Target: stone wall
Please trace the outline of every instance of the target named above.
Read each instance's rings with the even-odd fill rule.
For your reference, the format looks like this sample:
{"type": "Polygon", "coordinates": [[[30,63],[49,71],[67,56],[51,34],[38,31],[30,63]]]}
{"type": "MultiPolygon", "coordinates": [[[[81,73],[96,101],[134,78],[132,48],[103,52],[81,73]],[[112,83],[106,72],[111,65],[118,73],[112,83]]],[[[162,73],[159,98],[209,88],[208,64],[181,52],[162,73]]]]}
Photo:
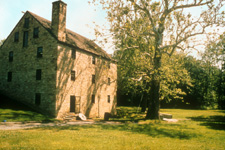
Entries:
{"type": "Polygon", "coordinates": [[[0,89],[4,94],[21,101],[37,109],[45,112],[52,115],[55,115],[55,93],[56,75],[57,45],[56,41],[49,33],[46,29],[39,24],[39,22],[28,13],[26,13],[13,30],[8,37],[5,42],[0,51],[0,89]],[[23,48],[23,41],[24,31],[28,31],[28,46],[23,48]],[[41,96],[41,101],[40,105],[35,105],[35,94],[40,92],[41,96]],[[43,58],[37,58],[37,47],[43,47],[43,58]],[[36,69],[42,69],[41,80],[36,80],[36,69]],[[39,29],[38,38],[33,38],[33,30],[38,27],[39,29]],[[16,32],[19,32],[19,42],[14,42],[14,37],[16,32]],[[9,63],[9,52],[13,50],[13,61],[9,63]],[[25,18],[29,18],[29,27],[27,28],[24,27],[25,18]],[[10,82],[7,81],[8,72],[12,72],[12,81],[10,82]]]}
{"type": "Polygon", "coordinates": [[[117,69],[116,64],[98,56],[95,56],[95,64],[92,64],[92,58],[93,54],[91,54],[79,49],[74,49],[76,52],[76,57],[75,59],[71,56],[73,48],[68,47],[63,45],[58,47],[57,73],[57,81],[56,85],[57,89],[57,94],[56,98],[57,102],[56,104],[58,112],[58,116],[59,118],[66,114],[70,112],[70,96],[75,96],[79,103],[76,108],[82,113],[91,118],[96,117],[104,117],[104,112],[115,112],[117,83],[116,84],[117,76],[117,69]],[[71,81],[71,70],[75,71],[75,81],[71,81]],[[95,83],[92,83],[92,75],[95,75],[95,83]],[[92,102],[92,95],[95,95],[95,103],[92,102]],[[110,78],[110,86],[108,83],[108,78],[110,78]],[[108,94],[110,97],[110,102],[108,102],[108,94]],[[109,69],[108,64],[111,64],[109,69]]]}
{"type": "Polygon", "coordinates": [[[76,113],[80,112],[91,118],[94,117],[104,117],[105,112],[114,113],[116,105],[117,75],[117,68],[115,63],[90,53],[78,48],[70,47],[59,42],[33,17],[32,17],[28,11],[19,22],[10,34],[3,45],[0,50],[0,92],[10,97],[20,101],[46,114],[61,118],[70,112],[71,105],[70,100],[71,96],[75,96],[76,101],[75,105],[76,113]],[[23,46],[24,32],[28,30],[28,45],[25,47],[23,46]],[[37,58],[37,51],[38,47],[43,47],[43,53],[41,58],[37,58]],[[36,80],[36,70],[41,68],[41,80],[36,80]],[[38,38],[33,38],[33,30],[38,27],[39,31],[38,38]],[[29,28],[24,27],[25,18],[29,18],[29,28]],[[37,94],[41,94],[40,103],[35,102],[35,98],[37,94]],[[19,41],[15,43],[14,38],[16,32],[19,32],[19,41]],[[71,71],[75,71],[75,81],[71,81],[71,71]],[[12,72],[12,81],[8,83],[8,72],[12,72]],[[13,61],[9,62],[9,54],[12,50],[13,54],[13,61]],[[72,58],[72,50],[76,50],[76,59],[72,58]],[[92,65],[92,57],[95,56],[96,63],[92,65]],[[95,75],[95,83],[92,83],[92,75],[95,75]],[[94,94],[94,102],[91,101],[94,94]]]}

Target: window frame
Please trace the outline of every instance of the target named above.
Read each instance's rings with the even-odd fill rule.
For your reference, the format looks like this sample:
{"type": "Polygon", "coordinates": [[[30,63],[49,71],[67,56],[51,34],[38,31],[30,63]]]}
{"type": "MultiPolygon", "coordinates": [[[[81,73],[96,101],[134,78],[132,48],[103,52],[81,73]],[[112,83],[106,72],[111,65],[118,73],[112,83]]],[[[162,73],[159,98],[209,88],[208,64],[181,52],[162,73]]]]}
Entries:
{"type": "Polygon", "coordinates": [[[96,64],[96,58],[93,54],[92,57],[92,64],[96,64]]]}
{"type": "Polygon", "coordinates": [[[37,69],[36,72],[36,80],[41,80],[42,78],[42,69],[37,69]]]}
{"type": "Polygon", "coordinates": [[[71,57],[72,59],[76,59],[76,51],[77,50],[73,49],[71,51],[71,57]]]}
{"type": "Polygon", "coordinates": [[[95,82],[96,79],[94,78],[96,78],[95,75],[92,75],[92,84],[95,84],[96,80],[95,82]]]}
{"type": "Polygon", "coordinates": [[[13,62],[13,55],[14,57],[13,52],[14,51],[10,51],[9,54],[9,62],[13,62]]]}
{"type": "Polygon", "coordinates": [[[35,105],[39,106],[40,104],[41,106],[41,93],[35,93],[35,105]]]}
{"type": "Polygon", "coordinates": [[[28,42],[29,32],[28,31],[24,31],[23,42],[23,47],[27,47],[28,46],[28,42]]]}
{"type": "Polygon", "coordinates": [[[15,32],[14,37],[14,42],[19,42],[19,32],[15,32]]]}
{"type": "Polygon", "coordinates": [[[28,16],[26,19],[25,17],[24,24],[24,28],[29,28],[29,24],[30,20],[28,16]]]}
{"type": "Polygon", "coordinates": [[[12,82],[12,72],[8,72],[7,78],[7,82],[12,82]]]}
{"type": "Polygon", "coordinates": [[[37,58],[42,58],[43,56],[43,47],[38,47],[37,50],[37,58]],[[41,50],[41,51],[40,52],[40,50],[41,50]]]}
{"type": "Polygon", "coordinates": [[[108,95],[107,98],[107,102],[110,103],[111,102],[110,95],[108,95]]]}
{"type": "Polygon", "coordinates": [[[73,70],[71,70],[71,81],[75,81],[76,77],[76,72],[73,70]]]}
{"type": "Polygon", "coordinates": [[[109,63],[108,61],[108,69],[112,68],[110,67],[111,65],[110,61],[109,63]]]}
{"type": "Polygon", "coordinates": [[[39,27],[35,27],[37,28],[34,28],[33,33],[33,38],[39,38],[39,27]]]}
{"type": "Polygon", "coordinates": [[[91,101],[93,103],[95,103],[95,96],[96,95],[92,94],[91,101]]]}
{"type": "Polygon", "coordinates": [[[112,84],[111,83],[111,78],[108,78],[108,85],[112,84]]]}

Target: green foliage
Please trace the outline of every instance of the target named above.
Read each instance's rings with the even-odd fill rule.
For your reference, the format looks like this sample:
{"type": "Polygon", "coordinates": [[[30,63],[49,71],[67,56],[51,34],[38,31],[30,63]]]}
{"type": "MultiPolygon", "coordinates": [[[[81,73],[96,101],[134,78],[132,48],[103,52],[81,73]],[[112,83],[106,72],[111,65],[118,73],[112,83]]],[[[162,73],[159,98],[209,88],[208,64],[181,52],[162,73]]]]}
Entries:
{"type": "MultiPolygon", "coordinates": [[[[147,71],[150,65],[146,65],[146,58],[143,58],[140,51],[136,50],[131,55],[129,50],[123,53],[119,50],[114,56],[118,61],[118,88],[120,99],[126,102],[120,102],[124,105],[139,105],[141,101],[142,96],[147,94],[151,88],[146,86],[146,82],[150,82],[152,80],[147,75],[147,71]],[[123,54],[122,58],[119,57],[123,54]]],[[[161,73],[161,77],[160,100],[168,102],[172,101],[179,101],[183,100],[183,96],[190,92],[188,91],[192,85],[191,83],[191,79],[188,72],[183,66],[185,55],[181,53],[178,53],[173,56],[169,57],[165,54],[163,57],[161,73]]]]}
{"type": "Polygon", "coordinates": [[[217,108],[218,100],[218,92],[217,92],[219,87],[218,85],[220,73],[220,70],[216,67],[208,64],[201,60],[197,60],[190,56],[184,59],[185,63],[183,64],[190,74],[192,81],[193,87],[191,87],[191,91],[190,94],[185,97],[185,101],[191,104],[192,108],[217,108]]]}
{"type": "MultiPolygon", "coordinates": [[[[139,59],[129,59],[131,66],[128,66],[136,69],[131,76],[139,77],[145,75],[146,79],[146,87],[144,88],[148,94],[149,109],[146,118],[158,118],[160,96],[164,96],[169,100],[170,98],[166,95],[171,95],[175,97],[173,91],[181,95],[185,94],[177,86],[177,84],[173,85],[166,90],[167,83],[165,83],[163,87],[164,91],[160,93],[161,74],[162,68],[162,63],[164,55],[172,56],[177,49],[184,50],[188,48],[193,48],[193,43],[196,44],[193,38],[198,35],[205,33],[205,29],[213,25],[219,25],[223,22],[224,14],[220,13],[220,8],[221,10],[224,4],[221,0],[219,3],[209,0],[198,0],[189,2],[187,1],[176,1],[160,0],[156,1],[146,0],[99,0],[100,3],[107,12],[108,14],[107,18],[110,23],[110,30],[113,35],[116,47],[120,51],[126,55],[132,56],[137,53],[141,57],[133,57],[139,59]],[[199,7],[202,6],[208,6],[208,9],[202,12],[197,18],[197,19],[190,14],[184,13],[185,8],[199,7]],[[139,62],[142,64],[140,68],[135,63],[139,62]],[[137,61],[141,58],[144,58],[145,61],[137,61]],[[140,76],[140,69],[142,73],[140,76]]],[[[174,84],[173,78],[167,78],[174,84]]],[[[121,71],[119,75],[125,75],[121,71]]],[[[97,0],[93,0],[94,4],[97,0]]],[[[134,85],[133,83],[128,85],[134,85]]],[[[179,98],[179,95],[175,98],[179,98]]]]}

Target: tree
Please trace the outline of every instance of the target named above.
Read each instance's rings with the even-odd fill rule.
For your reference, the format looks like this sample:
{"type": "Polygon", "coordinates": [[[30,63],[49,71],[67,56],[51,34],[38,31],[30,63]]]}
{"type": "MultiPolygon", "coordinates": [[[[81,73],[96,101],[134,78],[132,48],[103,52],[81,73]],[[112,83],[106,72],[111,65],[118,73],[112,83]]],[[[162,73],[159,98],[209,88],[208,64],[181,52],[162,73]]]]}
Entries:
{"type": "MultiPolygon", "coordinates": [[[[220,11],[224,4],[223,0],[221,0],[217,3],[212,0],[153,0],[99,0],[105,10],[106,9],[108,14],[107,18],[110,23],[110,30],[114,35],[116,48],[122,51],[126,51],[129,50],[131,54],[134,50],[139,49],[146,60],[145,73],[147,77],[151,79],[152,82],[146,83],[146,88],[150,89],[148,102],[149,106],[146,118],[149,119],[159,119],[160,82],[161,82],[160,78],[162,69],[162,57],[164,53],[171,57],[177,49],[184,50],[188,48],[194,48],[193,42],[193,38],[197,36],[205,33],[207,27],[215,25],[219,25],[223,22],[224,12],[220,11]],[[194,7],[207,7],[207,10],[203,11],[197,18],[184,11],[194,7]]],[[[95,2],[98,0],[92,0],[95,2]]]]}
{"type": "Polygon", "coordinates": [[[224,35],[225,33],[224,33],[218,37],[212,39],[211,37],[208,41],[208,43],[205,51],[202,55],[202,59],[206,64],[205,68],[207,68],[207,72],[208,74],[207,78],[209,83],[208,84],[206,88],[209,90],[206,90],[210,93],[216,89],[218,102],[218,107],[222,109],[225,109],[225,89],[224,80],[225,76],[224,73],[225,55],[225,37],[224,35]],[[220,68],[221,68],[219,74],[218,72],[216,75],[215,70],[212,70],[213,66],[220,68]]]}

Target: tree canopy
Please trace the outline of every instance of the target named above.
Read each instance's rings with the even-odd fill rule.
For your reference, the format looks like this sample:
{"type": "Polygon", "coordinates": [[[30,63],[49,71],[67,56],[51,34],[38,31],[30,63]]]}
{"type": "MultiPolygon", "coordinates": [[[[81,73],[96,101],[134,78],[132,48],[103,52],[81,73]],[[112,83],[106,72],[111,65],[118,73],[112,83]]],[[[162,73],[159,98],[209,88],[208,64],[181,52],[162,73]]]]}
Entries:
{"type": "Polygon", "coordinates": [[[144,61],[140,61],[144,66],[141,71],[143,75],[150,79],[150,82],[146,82],[146,89],[149,90],[148,95],[148,106],[149,106],[146,118],[153,119],[159,119],[159,113],[160,85],[164,86],[161,79],[162,75],[162,71],[165,67],[162,62],[163,57],[171,57],[177,49],[183,50],[195,48],[196,41],[200,41],[195,38],[199,35],[205,34],[208,27],[218,26],[224,23],[224,12],[221,10],[224,4],[223,0],[219,0],[215,1],[211,0],[93,0],[93,2],[99,2],[107,12],[108,14],[107,18],[110,23],[110,30],[115,40],[116,49],[122,51],[124,56],[120,57],[127,57],[137,53],[134,51],[138,50],[144,61]],[[202,12],[197,16],[195,16],[188,10],[195,7],[202,8],[202,12]]]}

